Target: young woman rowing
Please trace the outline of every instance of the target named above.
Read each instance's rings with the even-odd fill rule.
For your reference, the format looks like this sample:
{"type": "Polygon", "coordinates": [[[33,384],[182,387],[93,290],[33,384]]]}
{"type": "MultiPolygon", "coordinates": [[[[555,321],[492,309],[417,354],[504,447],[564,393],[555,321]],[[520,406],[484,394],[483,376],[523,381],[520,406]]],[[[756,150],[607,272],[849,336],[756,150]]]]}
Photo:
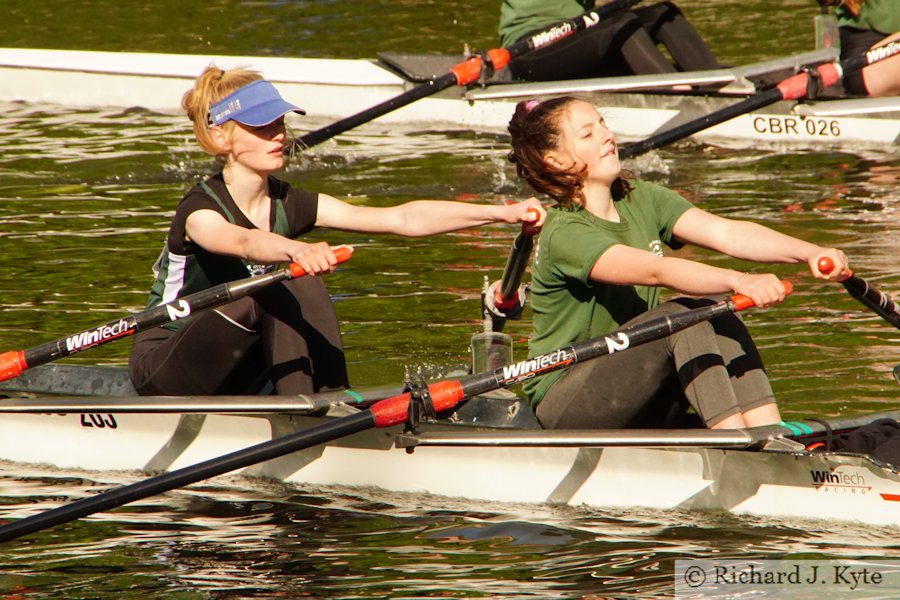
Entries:
{"type": "MultiPolygon", "coordinates": [[[[535,190],[555,198],[558,205],[549,211],[535,254],[532,279],[533,333],[529,350],[534,356],[606,333],[622,325],[682,310],[711,301],[687,297],[659,304],[661,286],[692,296],[732,293],[746,294],[761,308],[784,300],[784,287],[774,274],[740,272],[662,254],[662,244],[677,248],[687,242],[748,261],[771,263],[807,263],[814,276],[836,281],[848,273],[847,258],[839,250],[822,248],[753,223],[722,218],[696,208],[674,191],[632,178],[622,170],[614,137],[593,105],[574,97],[519,103],[509,126],[512,142],[510,157],[518,172],[535,190]],[[825,255],[837,266],[829,275],[821,274],[815,263],[825,255]]],[[[543,426],[550,428],[656,427],[676,424],[690,403],[708,427],[737,428],[779,422],[780,416],[760,356],[742,322],[734,314],[675,333],[667,338],[532,380],[525,386],[543,426]]]]}
{"type": "MultiPolygon", "coordinates": [[[[526,80],[552,80],[690,71],[720,68],[720,64],[702,37],[673,2],[657,2],[609,16],[587,30],[513,60],[508,67],[515,78],[526,80]],[[674,63],[659,49],[660,44],[666,48],[674,63]]],[[[506,47],[566,19],[573,18],[604,3],[591,0],[502,0],[499,29],[501,45],[506,47]]]]}
{"type": "MultiPolygon", "coordinates": [[[[201,148],[221,161],[222,170],[189,190],[176,209],[164,249],[156,265],[148,306],[154,306],[214,285],[264,272],[278,263],[295,262],[312,275],[328,273],[337,263],[334,251],[326,242],[308,243],[295,239],[316,227],[411,236],[425,236],[500,222],[534,221],[533,209],[539,210],[538,226],[546,215],[536,199],[512,205],[482,205],[445,201],[417,201],[386,208],[352,205],[325,194],[299,190],[272,175],[284,166],[285,114],[304,111],[282,99],[273,85],[251,70],[208,67],[182,101],[201,148]]],[[[270,286],[261,292],[232,302],[220,309],[137,334],[128,366],[133,384],[141,394],[253,394],[271,380],[279,394],[300,394],[347,387],[348,381],[338,322],[327,291],[320,277],[306,276],[270,286]]]]}

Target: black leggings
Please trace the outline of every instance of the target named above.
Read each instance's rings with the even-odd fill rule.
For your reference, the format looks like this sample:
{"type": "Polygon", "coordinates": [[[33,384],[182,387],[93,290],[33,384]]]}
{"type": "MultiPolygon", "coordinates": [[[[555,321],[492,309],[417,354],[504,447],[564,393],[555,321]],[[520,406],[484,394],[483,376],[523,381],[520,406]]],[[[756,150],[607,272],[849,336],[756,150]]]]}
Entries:
{"type": "Polygon", "coordinates": [[[270,380],[278,393],[284,395],[312,393],[348,387],[348,378],[338,322],[326,288],[320,277],[304,277],[270,286],[255,294],[235,301],[219,309],[195,315],[181,329],[174,331],[161,327],[138,333],[129,361],[129,372],[135,388],[143,395],[204,395],[257,394],[270,380]]]}
{"type": "Polygon", "coordinates": [[[510,63],[510,72],[518,79],[541,81],[637,74],[663,73],[677,71],[700,70],[720,68],[719,63],[705,42],[674,4],[666,1],[645,7],[641,7],[610,17],[594,27],[535,51],[524,55],[510,63]],[[666,46],[675,62],[674,67],[657,46],[658,42],[666,46]]]}
{"type": "MultiPolygon", "coordinates": [[[[587,361],[571,367],[546,393],[536,409],[536,414],[543,427],[580,429],[683,426],[688,406],[692,406],[705,424],[710,427],[730,416],[776,402],[760,356],[741,320],[733,313],[700,323],[662,339],[633,347],[625,351],[587,361]]],[[[644,313],[628,323],[640,322],[714,302],[708,299],[679,298],[644,313]]]]}
{"type": "MultiPolygon", "coordinates": [[[[844,59],[863,54],[873,46],[888,36],[875,31],[844,26],[839,29],[841,48],[841,58],[844,59]]],[[[868,96],[868,91],[863,80],[863,69],[857,69],[844,75],[843,84],[845,91],[850,94],[862,96],[868,96]]]]}

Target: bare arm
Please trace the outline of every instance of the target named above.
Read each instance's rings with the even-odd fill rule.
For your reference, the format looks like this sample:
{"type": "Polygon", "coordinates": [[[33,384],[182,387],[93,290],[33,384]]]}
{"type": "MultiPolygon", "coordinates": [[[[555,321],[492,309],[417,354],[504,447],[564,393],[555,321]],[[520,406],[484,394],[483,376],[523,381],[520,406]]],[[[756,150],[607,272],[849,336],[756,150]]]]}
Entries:
{"type": "MultiPolygon", "coordinates": [[[[591,278],[601,282],[624,285],[664,286],[690,295],[700,295],[733,292],[747,295],[759,306],[769,306],[784,299],[784,288],[776,276],[770,273],[750,274],[674,257],[664,257],[622,245],[610,247],[598,260],[591,271],[591,278]]],[[[744,260],[769,263],[792,263],[807,262],[814,276],[824,279],[838,280],[848,272],[846,256],[840,250],[823,248],[750,222],[725,219],[694,208],[687,211],[676,223],[674,233],[676,238],[744,260]],[[839,268],[827,276],[818,271],[817,260],[828,255],[839,268]]]]}
{"type": "Polygon", "coordinates": [[[537,209],[540,216],[535,224],[539,226],[543,224],[546,213],[537,200],[532,198],[519,203],[507,205],[489,205],[437,200],[420,200],[390,207],[373,207],[353,205],[324,194],[319,194],[319,199],[316,225],[340,230],[376,233],[388,233],[412,237],[432,235],[481,226],[490,223],[504,223],[533,222],[534,217],[529,209],[537,209]]]}
{"type": "Polygon", "coordinates": [[[756,262],[775,263],[789,263],[806,262],[809,256],[815,253],[819,248],[813,244],[782,234],[767,227],[752,222],[726,219],[697,208],[693,208],[681,215],[674,228],[674,234],[677,239],[726,254],[733,257],[756,262]]]}
{"type": "Polygon", "coordinates": [[[334,253],[327,243],[322,242],[311,244],[294,240],[275,233],[257,229],[247,229],[230,223],[221,215],[212,210],[199,210],[190,214],[186,221],[186,231],[188,239],[208,251],[213,253],[237,257],[265,264],[284,262],[296,262],[310,274],[328,273],[338,263],[334,253]]]}
{"type": "Polygon", "coordinates": [[[594,265],[590,274],[592,280],[610,284],[625,285],[661,286],[694,296],[735,292],[749,296],[757,306],[766,307],[782,301],[785,297],[784,286],[773,274],[749,275],[734,270],[716,267],[699,262],[675,257],[665,257],[624,245],[614,245],[604,252],[594,265]]]}
{"type": "Polygon", "coordinates": [[[717,251],[732,257],[759,263],[806,263],[814,277],[829,280],[841,280],[849,273],[847,259],[842,251],[832,248],[825,248],[778,232],[762,225],[746,221],[726,219],[693,207],[683,214],[675,224],[674,235],[679,240],[717,251]],[[820,272],[817,265],[818,259],[826,255],[833,260],[836,267],[835,271],[827,275],[820,272]]]}

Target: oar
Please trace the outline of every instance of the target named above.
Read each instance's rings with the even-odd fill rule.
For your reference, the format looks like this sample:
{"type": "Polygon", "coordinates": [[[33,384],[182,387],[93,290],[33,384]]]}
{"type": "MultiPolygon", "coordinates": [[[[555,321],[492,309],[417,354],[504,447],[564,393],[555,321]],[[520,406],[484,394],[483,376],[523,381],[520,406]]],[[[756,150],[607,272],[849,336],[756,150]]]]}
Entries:
{"type": "MultiPolygon", "coordinates": [[[[534,242],[533,237],[539,233],[541,228],[534,225],[530,222],[523,222],[521,231],[514,240],[511,251],[498,287],[492,297],[485,296],[486,309],[490,312],[494,331],[501,331],[506,319],[517,317],[524,303],[524,291],[521,287],[521,282],[533,248],[534,242]]],[[[528,209],[538,219],[540,215],[536,209],[528,209]]]]}
{"type": "MultiPolygon", "coordinates": [[[[185,318],[195,313],[217,307],[255,292],[273,283],[306,275],[305,270],[295,263],[265,274],[218,285],[146,310],[126,316],[63,338],[28,349],[10,351],[0,354],[0,382],[19,376],[26,370],[85,350],[130,336],[140,331],[185,318]]],[[[341,246],[334,249],[338,262],[344,262],[352,256],[353,247],[341,246]]]]}
{"type": "Polygon", "coordinates": [[[700,131],[782,100],[797,100],[806,96],[811,79],[810,73],[814,73],[824,87],[832,86],[848,73],[855,71],[900,53],[900,43],[893,42],[886,45],[859,55],[850,57],[838,63],[827,63],[797,74],[783,80],[774,87],[759,92],[735,104],[657,134],[642,141],[623,145],[619,151],[620,158],[632,158],[648,151],[683,139],[700,131]]]}
{"type": "Polygon", "coordinates": [[[637,4],[641,0],[616,0],[568,20],[560,22],[540,32],[518,41],[505,48],[497,48],[487,51],[485,57],[474,56],[458,64],[445,73],[381,103],[301,136],[290,145],[293,150],[311,147],[353,128],[366,123],[418,100],[430,96],[455,85],[464,86],[477,82],[486,64],[494,71],[500,71],[512,60],[526,53],[548,45],[598,24],[603,19],[637,4]]]}
{"type": "MultiPolygon", "coordinates": [[[[869,308],[894,326],[900,329],[900,309],[894,301],[885,293],[879,290],[864,279],[851,273],[845,278],[841,282],[850,295],[869,308]]],[[[819,270],[826,275],[834,269],[834,263],[830,258],[824,257],[819,260],[818,265],[819,270]]]]}
{"type": "MultiPolygon", "coordinates": [[[[370,429],[397,425],[407,420],[412,394],[405,393],[376,403],[368,409],[213,459],[104,492],[0,527],[0,543],[80,518],[272,459],[370,429]]],[[[747,296],[737,295],[718,303],[651,320],[618,330],[607,335],[585,341],[511,365],[462,378],[434,383],[417,394],[416,399],[427,404],[437,413],[450,410],[468,398],[494,390],[509,387],[524,380],[594,358],[626,350],[631,347],[659,339],[708,319],[754,306],[747,296]]],[[[791,286],[785,281],[785,288],[789,293],[791,286]]]]}

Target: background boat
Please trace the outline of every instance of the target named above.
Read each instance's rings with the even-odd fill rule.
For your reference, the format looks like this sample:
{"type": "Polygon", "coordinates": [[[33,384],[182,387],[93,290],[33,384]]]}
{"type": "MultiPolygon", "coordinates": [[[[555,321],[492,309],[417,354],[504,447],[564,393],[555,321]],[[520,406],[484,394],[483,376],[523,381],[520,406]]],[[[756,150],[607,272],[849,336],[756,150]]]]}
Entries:
{"type": "MultiPolygon", "coordinates": [[[[336,120],[354,115],[397,96],[447,72],[466,57],[458,56],[386,54],[377,60],[171,54],[0,48],[0,75],[5,83],[0,92],[0,100],[53,104],[77,108],[142,108],[173,113],[180,110],[180,98],[199,72],[212,63],[226,69],[244,65],[258,70],[316,119],[336,120]]],[[[512,82],[507,71],[498,72],[485,86],[453,87],[378,117],[378,123],[405,125],[412,130],[471,129],[488,132],[503,132],[519,99],[577,92],[591,99],[603,112],[612,131],[625,140],[640,140],[734,104],[798,72],[801,67],[837,60],[835,49],[822,49],[716,71],[525,84],[512,82]]],[[[900,100],[893,98],[843,98],[840,86],[812,102],[780,101],[697,133],[697,137],[731,145],[763,142],[834,148],[849,145],[896,145],[900,139],[900,100]]]]}
{"type": "MultiPolygon", "coordinates": [[[[499,597],[617,596],[631,599],[671,595],[674,560],[682,558],[894,558],[898,550],[896,528],[853,525],[827,520],[741,516],[720,513],[461,502],[420,494],[385,494],[374,489],[297,486],[233,475],[143,502],[1,550],[9,573],[0,580],[3,591],[61,597],[198,595],[364,597],[484,594],[499,597]]],[[[143,110],[87,109],[2,103],[0,125],[0,287],[0,347],[4,350],[43,342],[144,306],[152,262],[158,254],[171,209],[186,188],[212,166],[195,148],[185,118],[143,110]]],[[[11,7],[5,46],[256,56],[371,57],[382,51],[461,53],[463,44],[483,49],[495,45],[496,5],[466,1],[443,7],[379,1],[363,11],[353,4],[311,3],[203,5],[165,0],[151,5],[34,3],[11,7]]],[[[847,249],[855,270],[897,296],[897,153],[876,148],[794,149],[785,146],[732,148],[687,142],[662,149],[630,163],[640,176],[674,187],[705,208],[765,223],[847,249]]],[[[481,328],[477,310],[483,277],[500,274],[515,230],[495,227],[426,240],[324,235],[329,241],[354,243],[358,249],[352,261],[328,279],[344,328],[352,380],[357,385],[397,385],[408,372],[438,373],[469,361],[465,340],[481,328]]],[[[785,305],[745,316],[759,343],[788,419],[896,408],[896,386],[890,369],[900,361],[897,334],[840,289],[808,279],[796,265],[776,268],[798,288],[785,305]]],[[[504,136],[461,130],[425,132],[371,124],[326,143],[297,160],[286,172],[292,183],[381,206],[417,197],[489,201],[526,195],[505,159],[504,136]]],[[[815,4],[805,0],[726,2],[680,1],[725,64],[746,64],[809,49],[815,4]]],[[[4,504],[34,511],[144,477],[138,472],[92,472],[5,464],[0,479],[4,504]]],[[[123,365],[128,342],[70,359],[77,364],[123,365]]],[[[519,358],[530,320],[507,323],[519,358]]]]}

